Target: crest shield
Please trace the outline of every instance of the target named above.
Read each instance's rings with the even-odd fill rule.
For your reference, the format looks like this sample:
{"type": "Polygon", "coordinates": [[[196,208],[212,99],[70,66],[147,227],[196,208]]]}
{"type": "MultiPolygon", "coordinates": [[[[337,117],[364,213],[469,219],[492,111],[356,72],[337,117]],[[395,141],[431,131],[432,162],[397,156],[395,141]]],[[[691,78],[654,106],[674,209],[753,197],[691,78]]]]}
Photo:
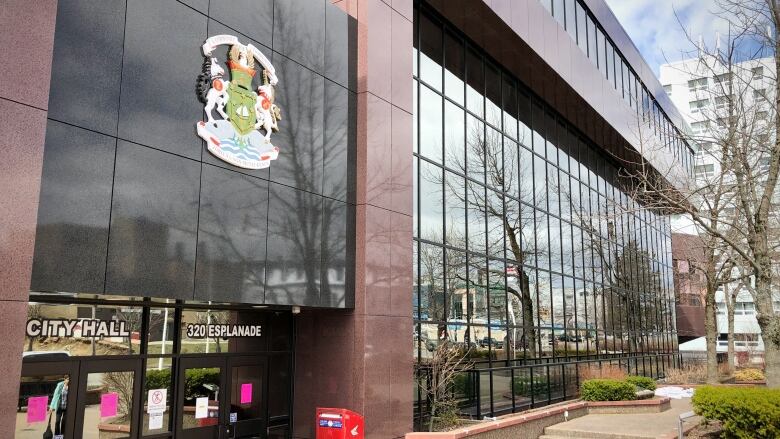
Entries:
{"type": "Polygon", "coordinates": [[[254,130],[257,119],[254,108],[257,98],[257,94],[233,83],[228,86],[229,99],[227,105],[227,111],[230,121],[240,135],[245,135],[254,130]]]}
{"type": "Polygon", "coordinates": [[[198,77],[198,97],[204,104],[205,118],[196,123],[197,135],[205,141],[208,151],[225,162],[247,169],[261,169],[269,167],[271,162],[278,158],[279,148],[271,143],[271,135],[278,130],[281,113],[279,107],[274,104],[275,96],[274,87],[278,81],[274,68],[265,56],[255,46],[241,44],[234,35],[217,35],[207,39],[202,47],[204,58],[202,73],[198,77]],[[224,64],[212,55],[215,48],[222,45],[231,46],[224,64]]]}

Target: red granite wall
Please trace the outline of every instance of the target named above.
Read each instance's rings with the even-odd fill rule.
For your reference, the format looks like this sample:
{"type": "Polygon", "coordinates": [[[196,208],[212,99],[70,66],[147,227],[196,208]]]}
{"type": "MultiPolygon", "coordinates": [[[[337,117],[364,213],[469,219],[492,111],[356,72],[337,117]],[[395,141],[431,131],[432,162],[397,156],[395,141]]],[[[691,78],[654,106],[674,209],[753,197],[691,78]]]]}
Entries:
{"type": "Polygon", "coordinates": [[[358,77],[356,213],[355,311],[340,313],[304,310],[297,318],[297,327],[294,432],[296,437],[314,437],[314,409],[318,406],[345,407],[366,415],[366,438],[397,438],[412,430],[413,379],[412,334],[412,86],[412,0],[341,0],[333,2],[358,20],[358,77]]]}
{"type": "Polygon", "coordinates": [[[4,0],[0,5],[0,110],[3,119],[0,126],[0,221],[0,307],[2,311],[0,322],[0,362],[3,366],[3,372],[0,376],[0,437],[7,438],[13,437],[18,396],[26,311],[32,264],[46,124],[57,0],[41,0],[33,3],[23,0],[4,0]]]}

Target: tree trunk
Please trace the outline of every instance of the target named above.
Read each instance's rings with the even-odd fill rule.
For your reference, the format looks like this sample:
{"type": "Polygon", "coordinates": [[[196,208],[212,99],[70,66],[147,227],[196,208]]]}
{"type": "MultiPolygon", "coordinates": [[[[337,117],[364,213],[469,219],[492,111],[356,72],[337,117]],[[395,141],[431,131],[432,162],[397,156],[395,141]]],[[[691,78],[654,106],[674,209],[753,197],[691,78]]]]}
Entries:
{"type": "Polygon", "coordinates": [[[707,287],[707,292],[705,298],[705,328],[707,360],[707,383],[714,384],[718,383],[717,343],[718,332],[716,315],[717,309],[715,301],[715,290],[713,282],[708,282],[707,287]]]}
{"type": "Polygon", "coordinates": [[[729,292],[728,285],[724,285],[724,301],[727,307],[728,333],[727,349],[728,363],[728,372],[730,375],[734,373],[736,366],[734,340],[734,313],[737,295],[737,291],[733,292],[729,292]]]}
{"type": "Polygon", "coordinates": [[[733,303],[732,308],[728,310],[728,339],[727,343],[728,367],[728,373],[733,374],[736,368],[736,363],[734,338],[734,314],[733,303]]]}
{"type": "Polygon", "coordinates": [[[529,276],[522,270],[520,275],[522,300],[523,326],[523,330],[527,348],[527,352],[530,358],[537,358],[537,348],[535,328],[533,317],[533,301],[530,292],[529,276]]]}
{"type": "Polygon", "coordinates": [[[764,346],[764,355],[766,383],[767,387],[780,387],[780,319],[774,313],[771,293],[765,285],[758,286],[761,282],[757,281],[756,290],[756,299],[757,317],[758,323],[761,329],[761,335],[764,346]]]}

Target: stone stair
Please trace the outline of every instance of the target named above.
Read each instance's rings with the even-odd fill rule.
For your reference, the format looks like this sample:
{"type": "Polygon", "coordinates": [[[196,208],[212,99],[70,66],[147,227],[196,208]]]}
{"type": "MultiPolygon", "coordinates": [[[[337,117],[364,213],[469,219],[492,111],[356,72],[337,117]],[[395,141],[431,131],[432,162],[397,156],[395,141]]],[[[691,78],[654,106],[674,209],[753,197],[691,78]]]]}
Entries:
{"type": "Polygon", "coordinates": [[[657,437],[653,435],[615,433],[611,433],[588,431],[564,427],[565,424],[558,424],[544,429],[544,435],[540,436],[539,439],[654,439],[657,437]]]}

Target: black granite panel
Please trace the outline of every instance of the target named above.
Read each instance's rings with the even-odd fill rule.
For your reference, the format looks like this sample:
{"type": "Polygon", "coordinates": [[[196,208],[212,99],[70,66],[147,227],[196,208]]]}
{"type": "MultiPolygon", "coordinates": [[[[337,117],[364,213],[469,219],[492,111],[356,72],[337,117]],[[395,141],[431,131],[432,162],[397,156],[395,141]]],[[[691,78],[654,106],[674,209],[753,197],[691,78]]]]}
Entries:
{"type": "Polygon", "coordinates": [[[263,303],[264,294],[268,199],[268,181],[204,164],[202,176],[198,238],[197,264],[195,282],[195,299],[224,302],[263,303]]]}
{"type": "Polygon", "coordinates": [[[49,102],[49,117],[112,135],[116,135],[118,114],[125,12],[125,0],[83,0],[59,2],[57,16],[49,102]]]}
{"type": "Polygon", "coordinates": [[[324,139],[323,158],[323,195],[343,201],[348,201],[348,194],[354,193],[354,181],[349,163],[354,163],[355,158],[356,126],[356,94],[330,81],[325,81],[325,102],[328,110],[324,112],[324,124],[323,135],[324,139]]]}
{"type": "Polygon", "coordinates": [[[329,79],[351,90],[356,92],[357,44],[356,36],[357,28],[357,23],[355,19],[336,6],[328,3],[325,9],[325,43],[324,76],[329,79]]]}
{"type": "Polygon", "coordinates": [[[200,72],[203,59],[201,46],[206,37],[206,17],[174,0],[129,0],[128,4],[119,129],[119,137],[128,140],[192,158],[200,159],[201,153],[201,140],[195,135],[195,123],[200,120],[204,106],[198,101],[195,89],[197,76],[200,72]]]}
{"type": "Polygon", "coordinates": [[[204,14],[208,14],[209,0],[178,0],[204,14]]]}
{"type": "Polygon", "coordinates": [[[280,53],[293,60],[321,74],[324,72],[325,37],[325,21],[326,0],[276,0],[274,6],[274,30],[273,47],[274,51],[280,53]]]}
{"type": "MultiPolygon", "coordinates": [[[[235,302],[340,307],[352,306],[354,256],[345,251],[353,241],[355,187],[357,26],[354,19],[326,0],[73,0],[59,4],[50,98],[50,120],[47,137],[32,287],[37,290],[83,292],[235,302]],[[207,152],[194,127],[204,116],[195,88],[203,60],[201,47],[208,35],[235,34],[243,44],[254,44],[273,62],[280,80],[276,88],[276,103],[283,113],[278,132],[271,137],[281,154],[266,170],[245,170],[226,163],[207,152]]],[[[229,48],[221,47],[213,54],[224,62],[229,48]]],[[[252,88],[261,84],[262,74],[256,75],[252,88]]]]}
{"type": "Polygon", "coordinates": [[[101,293],[104,288],[109,219],[111,203],[112,179],[116,139],[107,136],[50,120],[47,127],[32,277],[31,288],[37,291],[73,291],[101,293]]]}
{"type": "Polygon", "coordinates": [[[319,301],[319,289],[321,258],[322,197],[271,182],[269,190],[269,204],[265,302],[269,304],[302,305],[317,305],[319,301]]]}
{"type": "Polygon", "coordinates": [[[280,131],[273,136],[273,144],[280,148],[279,156],[271,165],[270,177],[272,181],[319,194],[322,192],[324,100],[324,78],[275,52],[273,61],[279,76],[279,83],[276,89],[276,101],[281,108],[283,120],[281,121],[280,131]]]}
{"type": "MultiPolygon", "coordinates": [[[[272,47],[274,11],[273,0],[210,0],[209,12],[210,17],[261,43],[268,48],[272,47]]],[[[258,47],[261,51],[263,48],[258,47]]]]}
{"type": "MultiPolygon", "coordinates": [[[[204,150],[202,158],[203,162],[229,169],[249,175],[266,179],[269,179],[269,168],[255,170],[242,168],[234,166],[220,159],[209,152],[204,142],[203,148],[204,150]]],[[[225,34],[233,35],[236,33],[213,19],[209,21],[209,37],[216,35],[225,34]]],[[[216,48],[213,53],[225,70],[226,74],[230,75],[225,63],[228,58],[229,46],[224,45],[216,48]]],[[[259,42],[240,35],[236,35],[242,44],[253,44],[272,62],[272,51],[261,46],[259,42]]],[[[262,71],[259,62],[256,66],[257,72],[253,80],[252,87],[256,92],[258,86],[262,85],[262,71]]],[[[279,123],[282,130],[286,121],[283,120],[279,123]]],[[[220,118],[214,110],[214,118],[220,118]]],[[[270,139],[275,143],[275,135],[270,139]]],[[[271,161],[271,168],[275,162],[271,161]]]]}
{"type": "Polygon", "coordinates": [[[320,297],[320,306],[327,307],[346,307],[346,293],[349,289],[348,265],[355,262],[348,259],[348,250],[353,242],[352,237],[348,235],[347,220],[349,209],[347,204],[339,201],[325,198],[323,199],[322,216],[323,229],[322,238],[322,267],[320,297]]]}
{"type": "Polygon", "coordinates": [[[106,281],[106,293],[186,299],[192,299],[198,213],[198,199],[201,165],[197,162],[149,148],[123,141],[118,142],[106,281]]]}

